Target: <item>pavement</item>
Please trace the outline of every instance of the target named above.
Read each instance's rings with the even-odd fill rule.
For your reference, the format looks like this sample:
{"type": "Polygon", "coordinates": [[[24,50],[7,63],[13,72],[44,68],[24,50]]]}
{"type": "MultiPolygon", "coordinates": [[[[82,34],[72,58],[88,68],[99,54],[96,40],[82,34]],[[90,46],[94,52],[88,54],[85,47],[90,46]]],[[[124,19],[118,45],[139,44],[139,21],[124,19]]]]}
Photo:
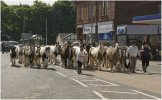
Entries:
{"type": "Polygon", "coordinates": [[[150,66],[148,69],[148,73],[143,73],[141,70],[140,61],[137,62],[137,69],[135,74],[120,73],[114,72],[116,73],[107,72],[107,69],[102,68],[102,71],[92,70],[94,71],[84,70],[82,75],[78,75],[76,70],[69,69],[65,69],[59,66],[49,65],[48,69],[37,69],[37,67],[31,68],[27,68],[19,64],[15,67],[10,66],[9,54],[2,54],[1,57],[1,98],[4,99],[161,99],[161,71],[160,62],[154,63],[150,62],[150,66]]]}

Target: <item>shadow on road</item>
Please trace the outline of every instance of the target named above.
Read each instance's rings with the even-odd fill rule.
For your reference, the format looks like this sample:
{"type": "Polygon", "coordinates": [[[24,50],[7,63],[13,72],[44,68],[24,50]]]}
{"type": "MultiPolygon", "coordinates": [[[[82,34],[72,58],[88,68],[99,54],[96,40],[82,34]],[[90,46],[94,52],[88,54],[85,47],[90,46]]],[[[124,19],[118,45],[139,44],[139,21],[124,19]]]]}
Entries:
{"type": "Polygon", "coordinates": [[[52,68],[48,68],[45,70],[49,70],[56,71],[56,69],[52,68]]]}
{"type": "Polygon", "coordinates": [[[89,74],[84,74],[83,72],[83,75],[89,76],[93,76],[95,75],[89,74]]]}
{"type": "Polygon", "coordinates": [[[14,66],[11,67],[14,67],[19,68],[23,66],[17,65],[14,66]]]}
{"type": "Polygon", "coordinates": [[[146,75],[151,75],[156,74],[157,75],[161,75],[161,73],[151,72],[141,73],[137,73],[137,72],[134,74],[146,75]]]}

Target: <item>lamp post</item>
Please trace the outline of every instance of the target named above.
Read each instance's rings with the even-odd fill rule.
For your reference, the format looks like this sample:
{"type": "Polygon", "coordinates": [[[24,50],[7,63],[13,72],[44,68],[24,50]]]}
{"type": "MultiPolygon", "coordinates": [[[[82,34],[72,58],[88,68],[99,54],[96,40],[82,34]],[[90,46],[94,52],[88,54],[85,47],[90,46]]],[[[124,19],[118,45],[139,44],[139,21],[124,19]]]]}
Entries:
{"type": "Polygon", "coordinates": [[[23,34],[25,31],[25,12],[23,13],[24,15],[23,26],[23,34]]]}
{"type": "Polygon", "coordinates": [[[46,20],[46,46],[47,44],[47,18],[46,20]]]}
{"type": "Polygon", "coordinates": [[[92,11],[93,7],[92,9],[93,5],[92,7],[93,3],[92,5],[93,1],[89,1],[92,3],[90,3],[91,15],[91,30],[90,39],[90,43],[92,43],[92,39],[93,29],[93,13],[92,11]]]}
{"type": "Polygon", "coordinates": [[[97,23],[98,19],[98,4],[96,0],[96,10],[95,8],[96,12],[96,17],[95,15],[96,19],[95,17],[96,21],[95,19],[96,24],[95,29],[96,41],[97,43],[98,41],[98,27],[97,23]]]}

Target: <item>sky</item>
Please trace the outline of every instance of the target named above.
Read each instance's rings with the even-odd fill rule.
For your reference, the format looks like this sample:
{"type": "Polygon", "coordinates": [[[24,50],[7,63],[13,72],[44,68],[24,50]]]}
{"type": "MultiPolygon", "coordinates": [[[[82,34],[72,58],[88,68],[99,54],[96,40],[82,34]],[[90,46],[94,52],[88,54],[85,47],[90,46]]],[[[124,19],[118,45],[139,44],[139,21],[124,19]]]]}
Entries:
{"type": "MultiPolygon", "coordinates": [[[[21,3],[22,4],[33,5],[33,1],[36,1],[34,0],[1,0],[3,1],[8,5],[19,5],[21,3]]],[[[52,5],[55,1],[58,1],[56,0],[38,0],[41,1],[44,3],[52,5]]]]}

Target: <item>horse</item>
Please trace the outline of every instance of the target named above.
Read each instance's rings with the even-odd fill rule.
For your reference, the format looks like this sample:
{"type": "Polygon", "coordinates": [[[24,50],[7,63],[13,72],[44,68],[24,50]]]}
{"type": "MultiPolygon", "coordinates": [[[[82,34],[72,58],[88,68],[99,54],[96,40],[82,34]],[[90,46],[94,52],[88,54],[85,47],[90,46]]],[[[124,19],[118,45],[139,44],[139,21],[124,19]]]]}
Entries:
{"type": "MultiPolygon", "coordinates": [[[[91,66],[92,65],[93,67],[95,62],[96,64],[96,65],[98,68],[98,70],[101,70],[101,67],[100,67],[98,58],[100,58],[99,55],[99,51],[100,53],[103,48],[103,45],[101,44],[99,44],[98,47],[91,47],[89,51],[89,65],[91,66]]],[[[91,68],[93,68],[92,66],[91,68]]]]}
{"type": "Polygon", "coordinates": [[[109,47],[106,51],[106,65],[108,69],[108,67],[112,70],[110,71],[114,71],[114,68],[115,70],[117,66],[117,62],[118,64],[120,59],[121,59],[121,49],[119,48],[119,44],[117,43],[116,42],[115,47],[109,47]]]}

